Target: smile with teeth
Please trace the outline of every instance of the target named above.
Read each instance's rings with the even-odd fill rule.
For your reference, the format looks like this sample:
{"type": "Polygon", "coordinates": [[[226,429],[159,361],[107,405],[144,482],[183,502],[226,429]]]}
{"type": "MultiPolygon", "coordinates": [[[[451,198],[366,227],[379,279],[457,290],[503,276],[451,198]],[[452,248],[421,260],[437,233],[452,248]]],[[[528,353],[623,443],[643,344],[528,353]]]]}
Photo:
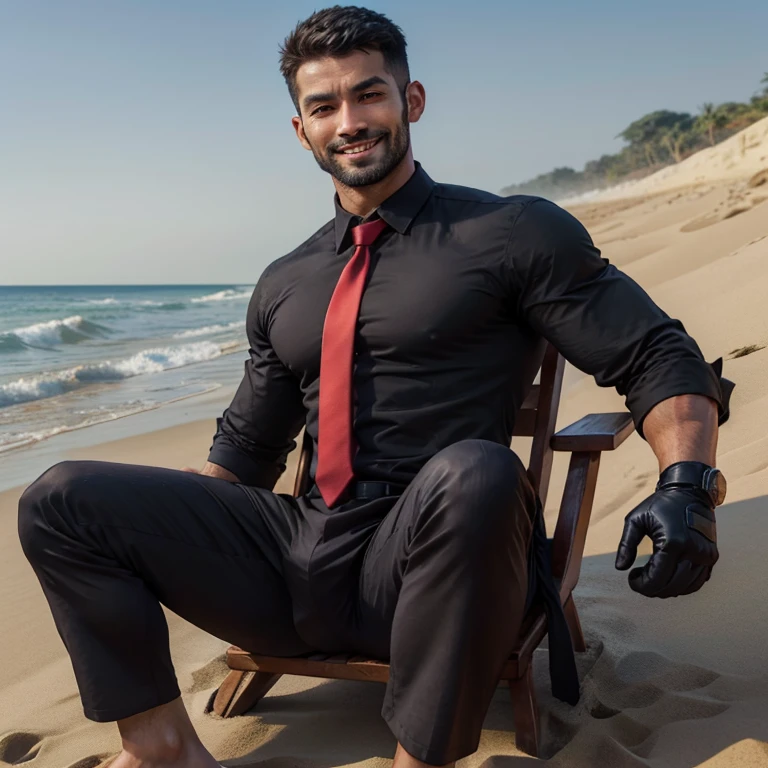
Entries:
{"type": "Polygon", "coordinates": [[[340,154],[351,155],[358,154],[367,151],[377,144],[382,137],[379,137],[375,139],[364,144],[360,144],[356,145],[349,149],[341,150],[340,154]]]}

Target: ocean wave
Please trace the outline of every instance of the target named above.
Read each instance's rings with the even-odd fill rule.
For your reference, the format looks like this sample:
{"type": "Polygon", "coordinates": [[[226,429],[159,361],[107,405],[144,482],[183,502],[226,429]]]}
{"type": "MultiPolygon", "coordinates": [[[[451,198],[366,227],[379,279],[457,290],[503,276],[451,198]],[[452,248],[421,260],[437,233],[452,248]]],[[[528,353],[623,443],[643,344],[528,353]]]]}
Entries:
{"type": "Polygon", "coordinates": [[[148,308],[156,310],[176,310],[185,309],[187,305],[182,301],[165,301],[145,300],[117,299],[113,297],[109,297],[101,299],[89,299],[85,300],[89,305],[96,306],[114,306],[119,305],[129,309],[142,308],[140,309],[148,308]]]}
{"type": "Polygon", "coordinates": [[[87,302],[88,304],[97,305],[113,305],[120,304],[120,301],[112,297],[108,297],[101,299],[88,299],[87,302]]]}
{"type": "Polygon", "coordinates": [[[216,344],[208,340],[174,347],[166,347],[145,350],[121,361],[86,364],[63,370],[19,379],[0,386],[0,408],[61,395],[91,384],[113,382],[148,373],[155,373],[213,359],[234,350],[238,344],[216,344]]]}
{"type": "Polygon", "coordinates": [[[194,303],[221,301],[227,301],[247,299],[251,296],[252,290],[241,290],[227,289],[218,292],[200,297],[195,297],[190,300],[194,303]]]}
{"type": "Polygon", "coordinates": [[[138,302],[138,306],[145,308],[151,311],[154,310],[159,310],[174,311],[186,309],[187,305],[183,302],[160,302],[149,300],[138,302]]]}
{"type": "Polygon", "coordinates": [[[95,412],[87,412],[87,417],[78,423],[49,427],[33,432],[12,432],[0,435],[0,454],[29,446],[60,434],[79,430],[109,421],[115,420],[156,409],[161,406],[209,393],[218,389],[222,386],[218,383],[206,387],[202,390],[182,395],[163,402],[149,402],[138,400],[127,402],[113,408],[102,407],[95,412]]]}
{"type": "Polygon", "coordinates": [[[44,347],[48,348],[65,344],[75,344],[95,338],[102,338],[110,334],[110,329],[105,326],[85,320],[82,316],[76,315],[64,319],[42,322],[0,333],[0,352],[12,352],[32,347],[44,347]]]}
{"type": "Polygon", "coordinates": [[[244,324],[242,321],[235,321],[227,324],[216,324],[199,328],[182,331],[174,334],[173,338],[187,338],[219,333],[243,328],[244,324]]]}
{"type": "Polygon", "coordinates": [[[0,335],[0,354],[22,351],[29,348],[29,345],[25,344],[20,338],[13,333],[4,333],[0,335]]]}

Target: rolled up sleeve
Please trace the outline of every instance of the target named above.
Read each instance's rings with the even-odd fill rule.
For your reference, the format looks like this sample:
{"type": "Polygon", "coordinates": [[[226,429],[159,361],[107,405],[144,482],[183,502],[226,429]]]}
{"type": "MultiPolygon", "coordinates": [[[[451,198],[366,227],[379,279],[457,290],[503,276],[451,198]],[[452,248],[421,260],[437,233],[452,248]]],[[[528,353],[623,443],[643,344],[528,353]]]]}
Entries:
{"type": "Polygon", "coordinates": [[[287,455],[297,446],[294,439],[304,425],[306,416],[298,380],[277,356],[269,340],[266,319],[265,275],[256,287],[250,302],[247,315],[247,333],[250,347],[248,359],[245,363],[243,377],[230,405],[217,421],[217,430],[207,460],[234,473],[242,483],[271,490],[285,469],[287,455]]]}
{"type": "Polygon", "coordinates": [[[728,401],[733,384],[721,378],[722,359],[713,364],[706,363],[697,344],[687,333],[681,321],[668,317],[635,281],[602,258],[586,230],[572,215],[549,201],[537,199],[524,208],[513,225],[506,254],[513,279],[518,313],[530,327],[553,344],[573,366],[593,376],[600,386],[613,386],[622,395],[641,436],[643,419],[657,403],[676,395],[695,394],[709,397],[718,404],[720,424],[728,418],[728,401]]]}

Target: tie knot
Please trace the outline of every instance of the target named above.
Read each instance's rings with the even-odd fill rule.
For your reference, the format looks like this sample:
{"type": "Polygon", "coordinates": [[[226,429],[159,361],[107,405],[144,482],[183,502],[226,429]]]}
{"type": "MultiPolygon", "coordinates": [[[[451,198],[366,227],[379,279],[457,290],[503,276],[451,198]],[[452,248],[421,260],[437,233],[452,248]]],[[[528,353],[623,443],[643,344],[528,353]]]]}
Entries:
{"type": "Polygon", "coordinates": [[[351,229],[353,241],[356,246],[371,246],[386,227],[386,222],[381,219],[376,220],[359,225],[351,229]]]}

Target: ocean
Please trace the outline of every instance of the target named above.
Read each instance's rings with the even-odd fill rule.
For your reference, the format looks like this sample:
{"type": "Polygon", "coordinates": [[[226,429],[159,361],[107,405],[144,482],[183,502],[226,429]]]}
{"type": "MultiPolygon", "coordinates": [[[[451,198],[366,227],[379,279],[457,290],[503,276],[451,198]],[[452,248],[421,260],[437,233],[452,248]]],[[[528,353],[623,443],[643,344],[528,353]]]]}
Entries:
{"type": "Polygon", "coordinates": [[[247,347],[245,316],[253,286],[234,285],[108,286],[0,287],[0,454],[22,450],[56,435],[156,408],[173,401],[238,384],[247,347]]]}

